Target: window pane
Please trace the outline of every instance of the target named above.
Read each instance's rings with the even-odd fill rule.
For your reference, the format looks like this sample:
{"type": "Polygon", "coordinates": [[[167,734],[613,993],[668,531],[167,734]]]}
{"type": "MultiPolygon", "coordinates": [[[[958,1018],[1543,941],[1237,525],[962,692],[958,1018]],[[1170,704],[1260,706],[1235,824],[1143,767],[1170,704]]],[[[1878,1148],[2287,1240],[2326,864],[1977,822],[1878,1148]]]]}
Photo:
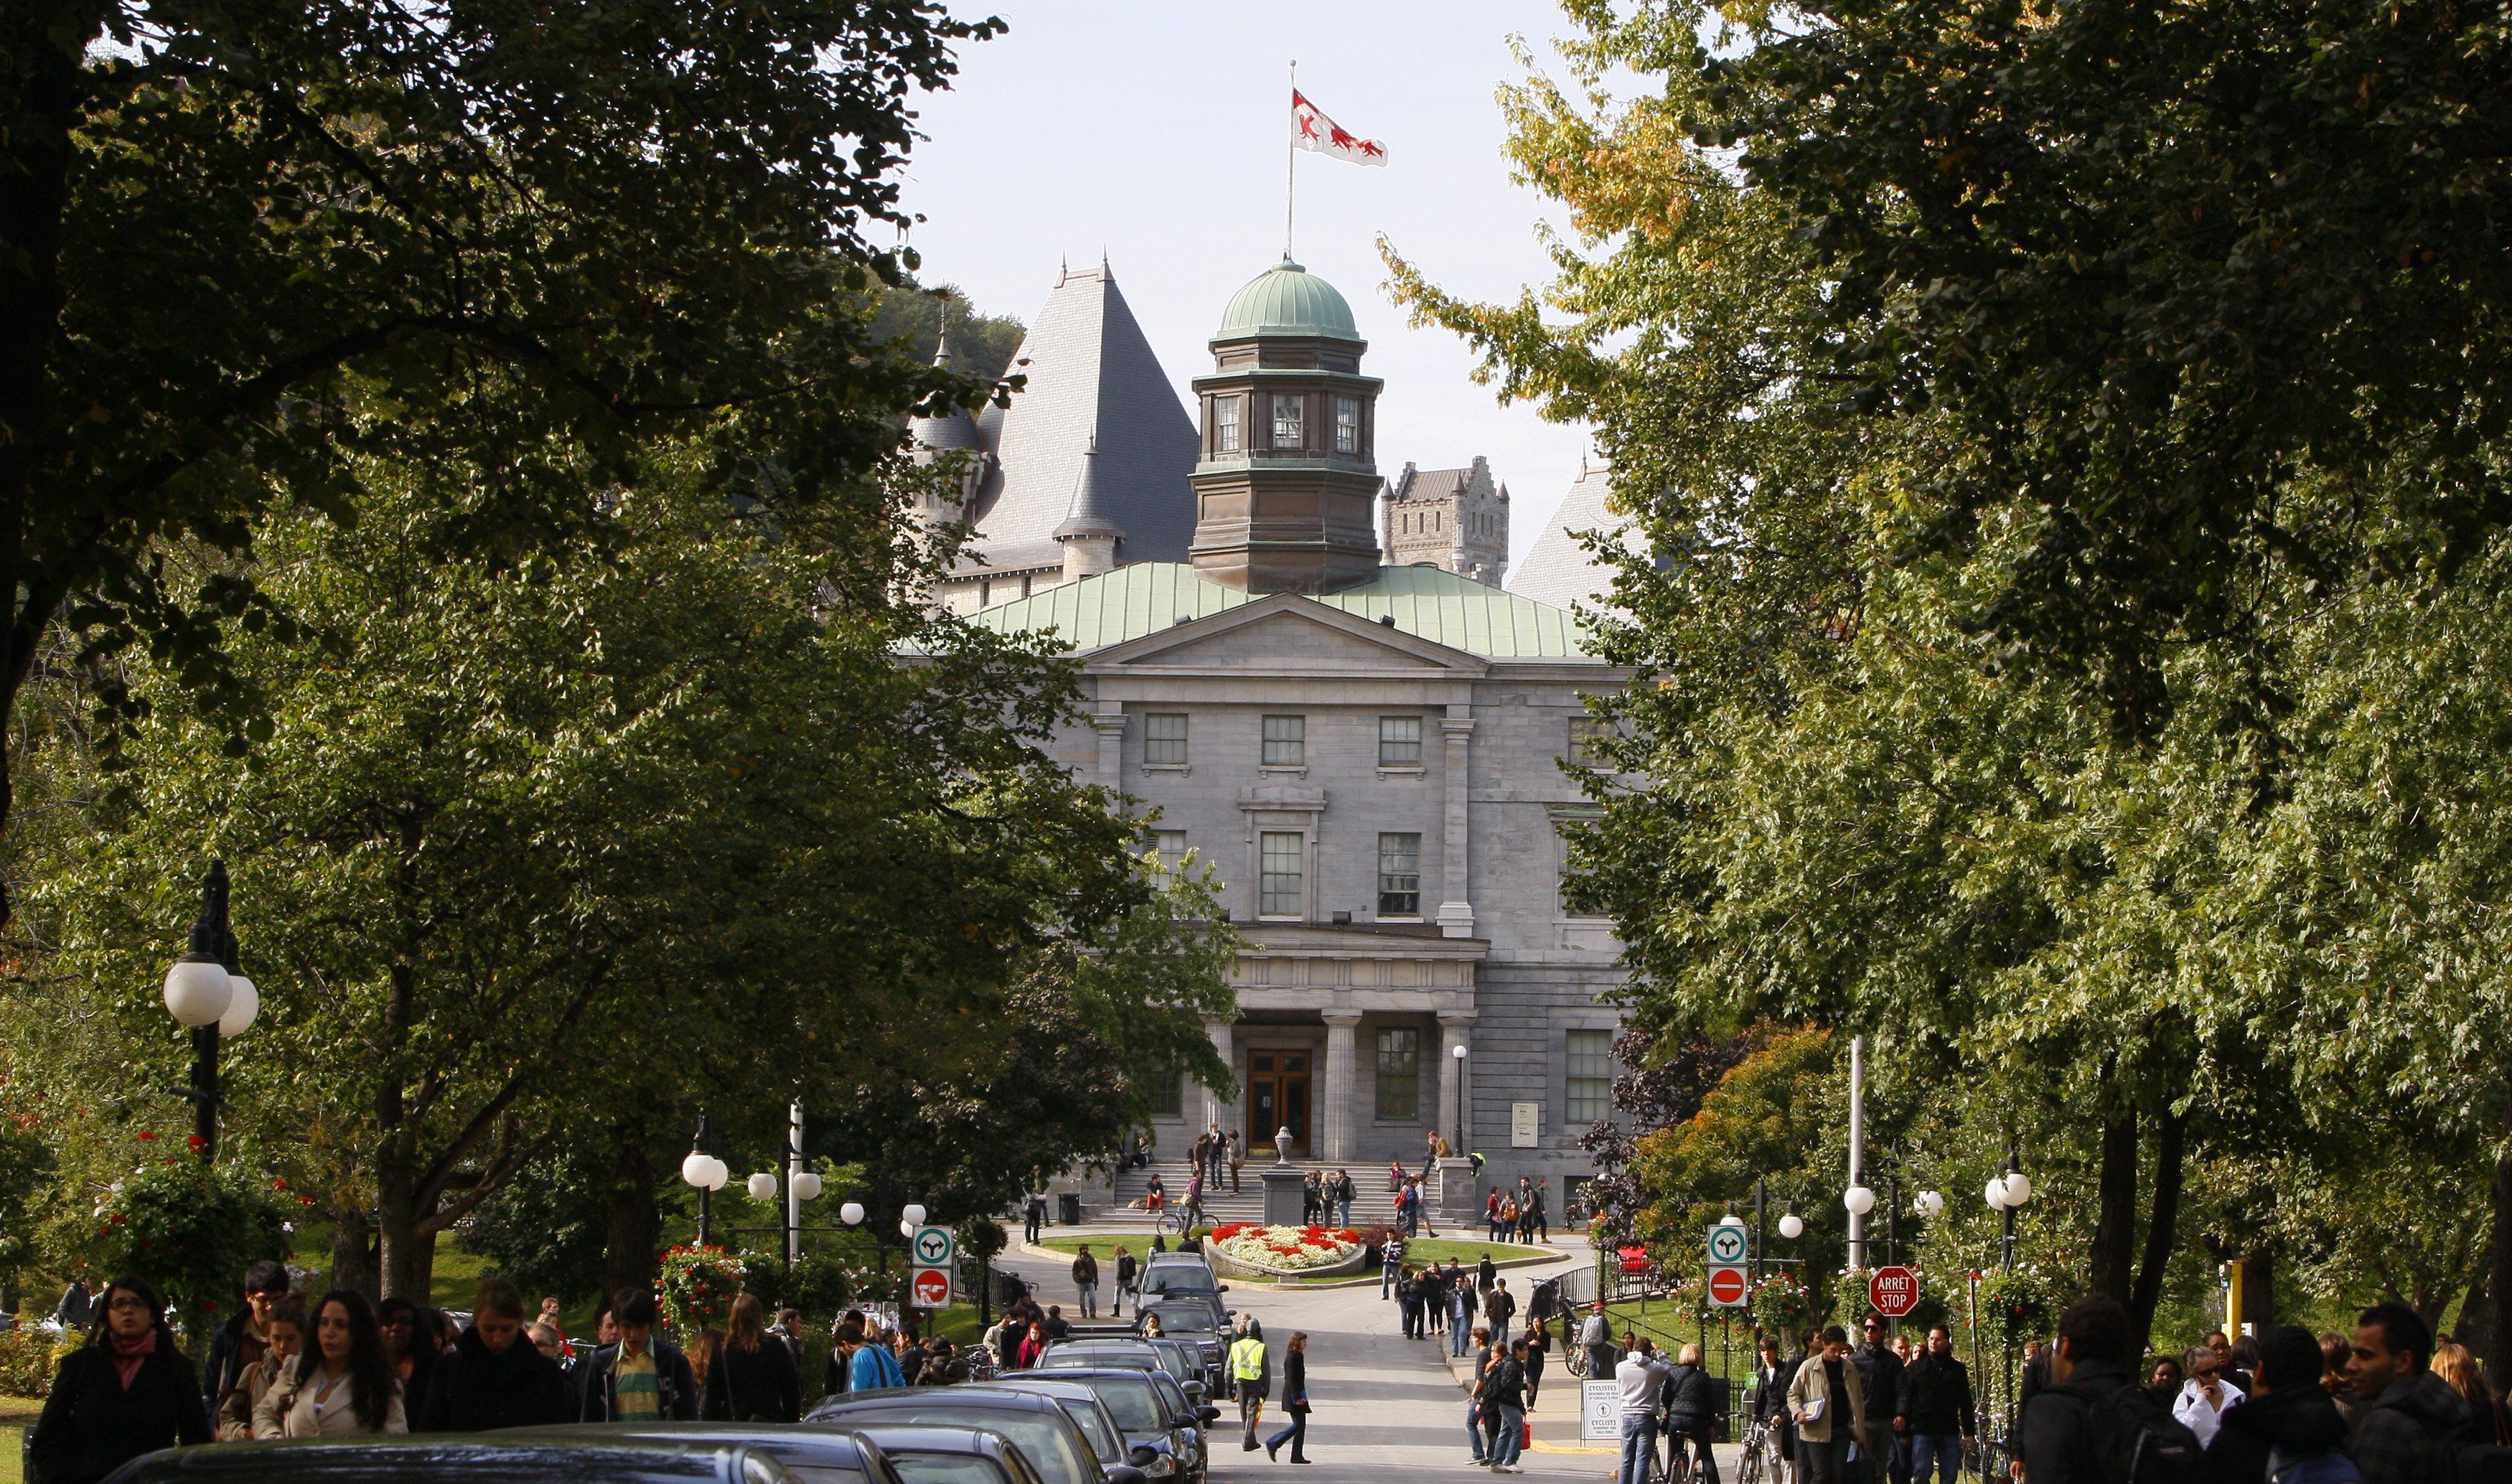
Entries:
{"type": "Polygon", "coordinates": [[[1411,1120],[1419,1116],[1420,1099],[1419,1031],[1413,1029],[1390,1028],[1377,1032],[1376,1077],[1376,1117],[1382,1120],[1411,1120]]]}
{"type": "Polygon", "coordinates": [[[1418,918],[1420,914],[1420,869],[1421,836],[1417,833],[1388,833],[1379,835],[1379,884],[1378,917],[1383,918],[1418,918]]]}
{"type": "Polygon", "coordinates": [[[1608,1117],[1611,1111],[1612,1069],[1612,1032],[1599,1030],[1575,1030],[1567,1032],[1566,1056],[1566,1114],[1573,1126],[1592,1124],[1608,1117]]]}
{"type": "Polygon", "coordinates": [[[1260,915],[1268,917],[1300,917],[1304,910],[1304,871],[1305,838],[1301,833],[1266,832],[1261,837],[1260,865],[1260,915]]]}
{"type": "Polygon", "coordinates": [[[1179,1116],[1182,1113],[1182,1075],[1171,1072],[1155,1082],[1151,1092],[1151,1112],[1158,1116],[1179,1116]]]}
{"type": "Polygon", "coordinates": [[[1182,830],[1156,830],[1154,834],[1155,845],[1162,869],[1174,872],[1183,862],[1188,850],[1187,833],[1182,830]]]}
{"type": "Polygon", "coordinates": [[[1420,717],[1383,717],[1380,721],[1379,751],[1379,766],[1416,766],[1421,764],[1422,722],[1420,717]]]}
{"type": "Polygon", "coordinates": [[[1305,766],[1305,718],[1301,716],[1267,716],[1262,719],[1262,762],[1264,765],[1286,766],[1305,766]]]}
{"type": "Polygon", "coordinates": [[[1335,449],[1344,452],[1357,452],[1359,446],[1360,403],[1356,397],[1336,397],[1335,449]]]}
{"type": "Polygon", "coordinates": [[[1235,452],[1240,450],[1240,400],[1235,396],[1217,398],[1214,405],[1216,452],[1235,452]]]}
{"type": "Polygon", "coordinates": [[[1274,426],[1273,439],[1275,448],[1296,449],[1304,447],[1303,425],[1304,398],[1298,395],[1276,394],[1272,399],[1274,426]]]}
{"type": "Polygon", "coordinates": [[[1176,713],[1152,713],[1146,715],[1144,762],[1156,764],[1185,764],[1188,761],[1188,715],[1176,713]]]}
{"type": "Polygon", "coordinates": [[[1566,760],[1575,766],[1599,766],[1607,762],[1599,743],[1604,734],[1604,726],[1595,719],[1588,716],[1569,719],[1566,760]]]}

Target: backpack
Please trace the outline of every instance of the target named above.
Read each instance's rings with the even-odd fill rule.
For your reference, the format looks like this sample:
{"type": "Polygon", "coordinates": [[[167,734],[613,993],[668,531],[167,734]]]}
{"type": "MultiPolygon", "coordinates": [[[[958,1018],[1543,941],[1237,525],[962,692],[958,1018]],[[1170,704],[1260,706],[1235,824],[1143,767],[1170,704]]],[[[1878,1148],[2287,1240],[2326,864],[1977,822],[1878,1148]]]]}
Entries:
{"type": "Polygon", "coordinates": [[[2344,1453],[2335,1450],[2287,1462],[2279,1451],[2271,1450],[2266,1468],[2266,1484],[2362,1484],[2362,1475],[2344,1453]]]}
{"type": "Polygon", "coordinates": [[[2137,1385],[2123,1385],[2104,1396],[2089,1397],[2089,1420],[2103,1464],[2099,1476],[2115,1484],[2197,1484],[2205,1477],[2204,1447],[2190,1429],[2172,1415],[2170,1405],[2137,1385]]]}

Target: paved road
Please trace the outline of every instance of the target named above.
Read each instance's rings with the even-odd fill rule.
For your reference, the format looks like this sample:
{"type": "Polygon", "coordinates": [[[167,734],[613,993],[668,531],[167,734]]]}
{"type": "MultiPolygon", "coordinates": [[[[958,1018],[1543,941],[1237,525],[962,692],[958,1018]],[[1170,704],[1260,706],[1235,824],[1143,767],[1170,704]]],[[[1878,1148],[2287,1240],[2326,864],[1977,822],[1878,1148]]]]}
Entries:
{"type": "MultiPolygon", "coordinates": [[[[1240,1484],[1291,1474],[1308,1484],[1376,1484],[1438,1473],[1488,1478],[1488,1471],[1472,1465],[1466,1437],[1464,1394],[1444,1364],[1445,1340],[1407,1342],[1398,1333],[1395,1304],[1380,1299],[1377,1287],[1284,1292],[1234,1286],[1226,1302],[1256,1316],[1276,1347],[1296,1329],[1309,1333],[1309,1386],[1314,1407],[1307,1445],[1315,1466],[1304,1468],[1269,1461],[1264,1452],[1240,1452],[1234,1407],[1224,1404],[1226,1429],[1217,1436],[1213,1484],[1240,1484]]],[[[1580,1449],[1575,1386],[1556,1361],[1549,1371],[1534,1414],[1539,1447],[1522,1456],[1526,1475],[1590,1479],[1612,1475],[1614,1459],[1580,1449]]],[[[1063,1264],[1021,1255],[1017,1249],[999,1263],[1037,1283],[1041,1302],[1071,1302],[1072,1288],[1063,1264]]],[[[1509,1269],[1511,1290],[1523,1291],[1553,1267],[1509,1269]]],[[[1583,1260],[1578,1252],[1559,1248],[1561,1268],[1583,1260]]]]}

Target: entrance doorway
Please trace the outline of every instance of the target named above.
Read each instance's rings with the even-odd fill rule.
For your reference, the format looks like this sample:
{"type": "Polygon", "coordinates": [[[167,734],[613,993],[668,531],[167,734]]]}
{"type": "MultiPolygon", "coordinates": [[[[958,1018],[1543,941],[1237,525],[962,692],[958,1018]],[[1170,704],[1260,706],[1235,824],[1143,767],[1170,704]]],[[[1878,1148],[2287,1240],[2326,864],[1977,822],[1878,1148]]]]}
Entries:
{"type": "Polygon", "coordinates": [[[1248,1051],[1246,1073],[1248,1122],[1245,1132],[1250,1154],[1276,1155],[1276,1133],[1286,1126],[1292,1133],[1290,1156],[1305,1158],[1310,1153],[1310,1053],[1304,1050],[1256,1049],[1248,1051]]]}

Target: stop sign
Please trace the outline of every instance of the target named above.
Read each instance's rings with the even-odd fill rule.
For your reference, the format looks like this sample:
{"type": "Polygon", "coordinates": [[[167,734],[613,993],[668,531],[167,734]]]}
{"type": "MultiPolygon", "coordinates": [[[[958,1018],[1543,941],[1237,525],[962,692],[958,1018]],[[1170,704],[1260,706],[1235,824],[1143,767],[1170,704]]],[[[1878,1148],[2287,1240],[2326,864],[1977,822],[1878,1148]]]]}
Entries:
{"type": "Polygon", "coordinates": [[[914,1303],[919,1307],[937,1309],[948,1306],[951,1295],[951,1279],[946,1269],[919,1269],[914,1272],[911,1287],[914,1303]]]}
{"type": "Polygon", "coordinates": [[[1906,1316],[1918,1306],[1921,1286],[1918,1274],[1905,1267],[1888,1266],[1876,1269],[1870,1277],[1869,1298],[1873,1308],[1888,1317],[1897,1319],[1906,1316]]]}
{"type": "Polygon", "coordinates": [[[1746,1270],[1738,1267],[1713,1267],[1708,1269],[1707,1290],[1712,1303],[1721,1307],[1741,1307],[1747,1302],[1747,1284],[1746,1270]]]}

